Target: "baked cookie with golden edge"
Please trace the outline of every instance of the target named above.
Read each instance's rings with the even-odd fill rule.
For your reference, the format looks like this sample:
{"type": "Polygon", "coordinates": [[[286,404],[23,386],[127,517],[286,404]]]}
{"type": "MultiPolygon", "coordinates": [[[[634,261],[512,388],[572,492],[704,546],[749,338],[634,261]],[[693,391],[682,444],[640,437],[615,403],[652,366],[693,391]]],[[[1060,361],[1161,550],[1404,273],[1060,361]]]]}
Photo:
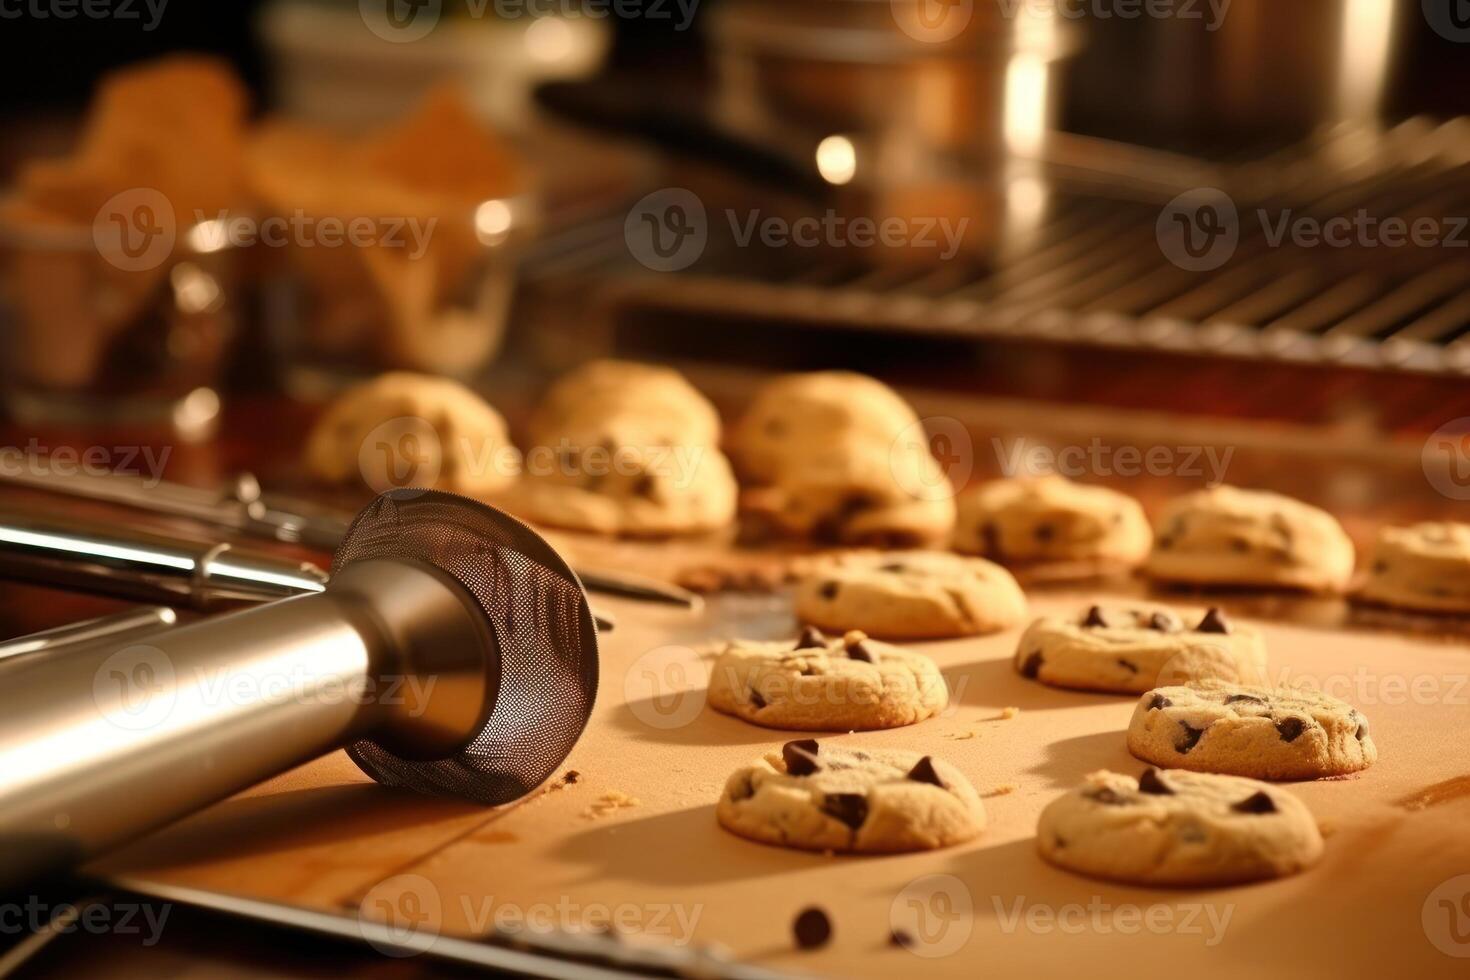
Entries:
{"type": "Polygon", "coordinates": [[[806,739],[786,743],[780,751],[739,769],[729,777],[715,810],[720,825],[739,836],[763,843],[805,850],[868,853],[891,853],[932,850],[962,843],[979,836],[986,824],[986,813],[978,794],[961,773],[943,760],[917,753],[882,749],[860,750],[806,739]]]}
{"type": "Polygon", "coordinates": [[[401,486],[441,489],[477,497],[498,492],[514,482],[519,466],[503,417],[477,394],[454,380],[406,372],[390,372],[352,387],[336,398],[319,417],[308,436],[304,457],[305,468],[315,478],[335,484],[362,481],[376,492],[401,486]]]}
{"type": "Polygon", "coordinates": [[[1381,530],[1367,561],[1367,578],[1358,593],[1359,598],[1369,602],[1411,610],[1442,613],[1470,613],[1470,523],[1427,522],[1407,527],[1389,527],[1381,530]]]}
{"type": "Polygon", "coordinates": [[[1104,487],[1079,484],[1057,475],[1028,478],[1012,478],[993,481],[959,497],[954,545],[957,551],[1004,563],[1077,562],[1095,563],[1100,567],[1133,568],[1147,558],[1152,542],[1152,532],[1141,505],[1133,498],[1104,487]]]}
{"type": "Polygon", "coordinates": [[[1147,574],[1155,580],[1203,586],[1253,586],[1330,593],[1343,592],[1352,576],[1355,558],[1353,544],[1332,514],[1280,494],[1221,486],[1184,495],[1170,502],[1157,517],[1153,550],[1145,566],[1147,574]]]}
{"type": "Polygon", "coordinates": [[[1045,617],[1032,623],[1019,640],[1013,665],[1021,675],[1055,687],[1109,693],[1138,694],[1164,684],[1220,680],[1230,682],[1260,683],[1265,681],[1266,655],[1264,639],[1256,629],[1232,622],[1221,610],[1179,613],[1162,606],[1132,604],[1128,605],[1094,605],[1072,617],[1045,617]]]}
{"type": "Polygon", "coordinates": [[[1281,877],[1301,871],[1319,861],[1324,848],[1319,828],[1304,803],[1289,793],[1272,785],[1231,776],[1149,769],[1138,778],[1105,771],[1089,774],[1081,785],[1050,803],[1038,819],[1037,840],[1040,855],[1056,866],[1085,875],[1138,885],[1199,886],[1227,885],[1281,877]]]}
{"type": "Polygon", "coordinates": [[[715,663],[709,686],[708,703],[716,710],[765,727],[810,731],[844,732],[894,728],[913,724],[937,715],[949,703],[946,682],[933,660],[918,653],[871,639],[861,632],[849,632],[844,637],[830,638],[808,626],[796,642],[759,643],[740,641],[732,642],[715,663]]]}
{"type": "Polygon", "coordinates": [[[1308,780],[1357,772],[1370,766],[1378,759],[1367,719],[1347,703],[1322,693],[1301,689],[1280,689],[1219,683],[1206,683],[1195,686],[1162,687],[1145,693],[1137,705],[1128,730],[1128,748],[1138,758],[1159,766],[1271,780],[1308,780]]]}
{"type": "Polygon", "coordinates": [[[547,389],[526,428],[532,443],[552,447],[588,421],[625,413],[661,422],[666,441],[718,446],[721,438],[721,420],[714,406],[677,371],[663,366],[623,360],[603,359],[588,363],[562,375],[547,389]]]}
{"type": "Polygon", "coordinates": [[[843,556],[818,565],[796,585],[795,607],[799,620],[835,631],[857,630],[886,639],[936,639],[993,633],[1021,623],[1027,614],[1025,595],[1010,572],[987,560],[941,552],[897,552],[843,556]]]}

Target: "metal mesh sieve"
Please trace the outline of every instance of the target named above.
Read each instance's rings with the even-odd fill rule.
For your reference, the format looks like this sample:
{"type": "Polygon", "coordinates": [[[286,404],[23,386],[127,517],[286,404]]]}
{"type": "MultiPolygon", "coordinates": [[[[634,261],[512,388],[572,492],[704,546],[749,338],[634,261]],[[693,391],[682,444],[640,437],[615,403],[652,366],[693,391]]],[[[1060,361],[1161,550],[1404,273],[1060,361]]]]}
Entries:
{"type": "Polygon", "coordinates": [[[594,702],[598,680],[597,633],[584,593],[573,571],[545,541],[520,521],[482,503],[444,492],[402,489],[383,494],[354,520],[333,560],[333,577],[351,564],[370,559],[406,559],[427,562],[453,577],[475,597],[497,642],[500,656],[498,693],[477,734],[453,757],[427,762],[403,759],[367,738],[348,747],[349,756],[377,781],[422,792],[453,795],[486,804],[502,804],[526,795],[552,775],[578,741],[594,702]]]}

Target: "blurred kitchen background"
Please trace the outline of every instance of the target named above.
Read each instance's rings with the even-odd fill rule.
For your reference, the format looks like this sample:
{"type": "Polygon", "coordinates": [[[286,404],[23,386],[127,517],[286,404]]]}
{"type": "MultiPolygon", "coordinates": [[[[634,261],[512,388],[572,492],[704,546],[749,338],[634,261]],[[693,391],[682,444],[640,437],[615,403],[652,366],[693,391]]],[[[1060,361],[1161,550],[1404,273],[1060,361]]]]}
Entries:
{"type": "MultiPolygon", "coordinates": [[[[1462,3],[1409,0],[1177,0],[1166,17],[1129,16],[1145,6],[1128,0],[648,0],[616,8],[610,3],[472,2],[319,0],[165,4],[152,30],[153,8],[136,0],[137,20],[22,16],[0,24],[3,124],[0,175],[10,179],[24,160],[67,151],[98,79],[110,70],[181,50],[217,54],[233,64],[251,91],[253,112],[363,132],[407,116],[440,81],[457,82],[479,119],[518,153],[528,182],[475,214],[485,257],[473,264],[473,300],[455,300],[459,341],[430,355],[354,333],[354,354],[324,372],[299,296],[272,289],[280,268],[250,260],[227,291],[231,315],[216,366],[162,394],[180,400],[205,387],[237,401],[280,391],[312,403],[359,374],[400,366],[460,375],[511,403],[550,374],[595,354],[614,352],[679,363],[715,394],[748,390],[749,376],[787,367],[847,366],[940,391],[995,399],[997,412],[1042,403],[1266,419],[1364,434],[1424,433],[1470,410],[1470,248],[1274,246],[1251,214],[1431,216],[1450,229],[1470,200],[1470,29],[1462,3]],[[860,217],[965,227],[952,256],[927,248],[778,247],[740,242],[726,209],[738,215],[860,217]],[[1238,211],[1239,243],[1218,265],[1172,254],[1163,230],[1177,203],[1197,218],[1200,188],[1219,189],[1238,211]],[[689,215],[672,189],[689,190],[706,214],[696,254],[663,254],[650,235],[679,233],[689,215]]],[[[176,350],[165,344],[98,362],[109,378],[74,376],[75,391],[15,392],[39,385],[15,355],[5,380],[14,417],[54,421],[70,396],[117,398],[117,375],[165,373],[176,350]]],[[[205,398],[174,418],[211,433],[218,407],[205,398]]]]}

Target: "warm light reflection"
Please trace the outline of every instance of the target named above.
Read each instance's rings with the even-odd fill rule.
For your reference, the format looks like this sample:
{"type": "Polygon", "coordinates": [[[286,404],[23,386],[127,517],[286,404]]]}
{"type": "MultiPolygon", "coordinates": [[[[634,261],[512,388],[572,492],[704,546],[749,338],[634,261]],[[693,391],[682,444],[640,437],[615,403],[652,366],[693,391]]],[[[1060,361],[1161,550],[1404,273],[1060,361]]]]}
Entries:
{"type": "Polygon", "coordinates": [[[1004,133],[1007,146],[1012,153],[1024,156],[1035,156],[1043,149],[1047,130],[1048,108],[1050,98],[1048,62],[1043,57],[1021,54],[1012,58],[1007,69],[1004,116],[1004,133]]]}
{"type": "Polygon", "coordinates": [[[823,139],[816,148],[815,159],[819,173],[829,183],[839,186],[849,183],[855,175],[857,166],[855,147],[849,139],[840,135],[832,135],[823,139]]]}
{"type": "Polygon", "coordinates": [[[1348,0],[1345,11],[1339,84],[1339,116],[1346,119],[1365,119],[1377,117],[1379,101],[1384,88],[1393,38],[1394,18],[1394,0],[1348,0]]]}
{"type": "Polygon", "coordinates": [[[574,35],[568,24],[559,18],[551,17],[542,17],[533,22],[526,31],[524,38],[527,52],[533,60],[548,64],[560,62],[571,56],[574,49],[574,35]]]}
{"type": "Polygon", "coordinates": [[[513,212],[509,205],[503,200],[492,199],[482,202],[476,209],[474,221],[477,236],[483,244],[492,245],[500,243],[509,233],[513,225],[513,212]]]}

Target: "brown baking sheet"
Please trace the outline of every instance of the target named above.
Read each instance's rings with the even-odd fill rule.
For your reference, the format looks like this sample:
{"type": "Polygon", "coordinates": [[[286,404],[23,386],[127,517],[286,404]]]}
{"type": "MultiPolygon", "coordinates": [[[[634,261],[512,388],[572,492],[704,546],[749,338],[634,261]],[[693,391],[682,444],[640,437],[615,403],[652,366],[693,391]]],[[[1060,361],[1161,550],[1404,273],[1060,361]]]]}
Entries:
{"type": "MultiPolygon", "coordinates": [[[[1074,876],[1046,865],[1034,852],[1035,817],[1049,800],[1093,769],[1139,770],[1122,741],[1134,699],[1062,692],[1023,680],[1009,666],[1016,634],[922,645],[946,669],[954,704],[943,717],[904,730],[831,738],[940,754],[962,768],[986,798],[991,824],[981,840],[942,852],[877,858],[815,855],[762,846],[726,834],[714,822],[714,802],[730,769],[792,737],[701,710],[699,669],[665,669],[695,663],[710,638],[740,634],[786,635],[794,626],[782,596],[714,599],[700,615],[609,600],[621,627],[604,640],[601,690],[592,723],[565,768],[580,774],[499,811],[413,797],[370,784],[340,753],[283,776],[136,845],[102,867],[133,878],[346,911],[395,906],[417,911],[421,927],[468,935],[514,911],[589,924],[613,912],[651,934],[723,944],[741,959],[786,972],[951,977],[1086,974],[1121,978],[1160,968],[1175,976],[1467,976],[1470,951],[1470,896],[1470,843],[1470,646],[1437,638],[1265,623],[1275,670],[1291,681],[1314,680],[1357,704],[1371,719],[1382,760],[1357,777],[1294,786],[1328,833],[1326,857],[1318,867],[1290,879],[1240,888],[1160,890],[1125,887],[1074,876]],[[793,950],[791,919],[809,903],[824,906],[835,924],[833,941],[818,952],[793,950]],[[922,898],[923,956],[887,944],[894,909],[911,926],[922,898]],[[920,881],[935,875],[948,901],[920,881]]],[[[1072,609],[1090,595],[1054,593],[1033,600],[1037,613],[1072,609]]]]}

